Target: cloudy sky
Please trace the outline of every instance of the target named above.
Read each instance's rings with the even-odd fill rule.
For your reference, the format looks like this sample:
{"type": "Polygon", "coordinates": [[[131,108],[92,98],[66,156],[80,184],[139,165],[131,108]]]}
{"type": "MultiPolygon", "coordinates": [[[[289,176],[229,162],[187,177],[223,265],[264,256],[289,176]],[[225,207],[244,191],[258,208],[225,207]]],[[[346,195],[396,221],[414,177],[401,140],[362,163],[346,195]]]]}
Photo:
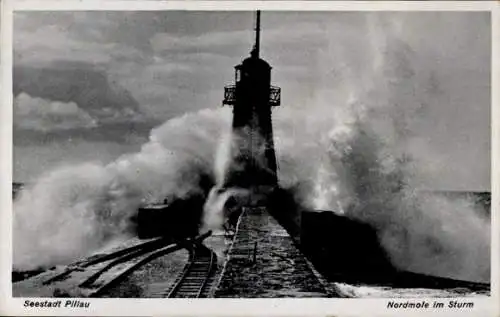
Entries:
{"type": "MultiPolygon", "coordinates": [[[[161,12],[16,12],[14,20],[14,181],[31,181],[43,171],[62,164],[92,160],[108,162],[122,154],[137,151],[147,139],[151,128],[182,113],[220,106],[224,85],[232,82],[234,66],[247,56],[252,44],[253,12],[161,12]]],[[[489,189],[490,105],[490,42],[489,15],[484,13],[390,13],[314,12],[265,12],[263,16],[262,55],[273,67],[273,83],[282,87],[282,104],[288,107],[300,107],[326,98],[347,71],[354,78],[363,78],[364,69],[373,63],[373,18],[394,28],[407,51],[413,68],[426,70],[426,82],[433,88],[426,90],[426,110],[413,130],[441,160],[448,162],[445,180],[441,187],[463,182],[470,189],[480,190],[489,189]]]]}

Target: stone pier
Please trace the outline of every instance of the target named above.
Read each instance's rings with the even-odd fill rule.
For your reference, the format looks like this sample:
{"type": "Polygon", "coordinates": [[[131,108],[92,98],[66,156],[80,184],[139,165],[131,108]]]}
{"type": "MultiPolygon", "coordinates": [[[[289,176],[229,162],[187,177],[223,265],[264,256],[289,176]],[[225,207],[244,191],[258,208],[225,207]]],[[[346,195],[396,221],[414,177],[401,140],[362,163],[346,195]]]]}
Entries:
{"type": "Polygon", "coordinates": [[[294,244],[292,239],[286,231],[268,212],[265,208],[244,208],[238,222],[234,239],[226,260],[218,286],[215,292],[215,297],[224,298],[230,297],[235,298],[243,297],[247,298],[310,297],[328,297],[327,291],[319,276],[294,244]]]}

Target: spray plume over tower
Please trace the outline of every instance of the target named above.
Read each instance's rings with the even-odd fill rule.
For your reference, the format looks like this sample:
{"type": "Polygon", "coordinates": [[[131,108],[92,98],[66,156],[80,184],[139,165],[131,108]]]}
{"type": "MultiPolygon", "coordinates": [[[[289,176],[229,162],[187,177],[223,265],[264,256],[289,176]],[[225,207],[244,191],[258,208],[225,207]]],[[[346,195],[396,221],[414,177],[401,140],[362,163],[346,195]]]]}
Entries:
{"type": "Polygon", "coordinates": [[[232,140],[232,160],[226,178],[224,187],[236,187],[254,189],[273,187],[277,185],[277,166],[273,138],[271,114],[271,108],[280,105],[280,88],[271,86],[271,67],[267,62],[260,58],[260,11],[256,11],[255,43],[249,57],[235,67],[235,83],[225,87],[223,105],[233,105],[232,140]]]}

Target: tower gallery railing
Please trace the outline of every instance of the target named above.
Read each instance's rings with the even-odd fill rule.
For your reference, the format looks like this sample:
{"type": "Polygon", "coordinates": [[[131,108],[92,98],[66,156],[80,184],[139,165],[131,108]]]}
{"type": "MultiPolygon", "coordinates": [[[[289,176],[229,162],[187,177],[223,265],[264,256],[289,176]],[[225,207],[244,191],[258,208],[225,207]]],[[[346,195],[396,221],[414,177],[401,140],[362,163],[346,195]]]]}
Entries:
{"type": "MultiPolygon", "coordinates": [[[[235,105],[236,101],[236,86],[234,85],[228,85],[224,87],[224,94],[223,105],[235,105]]],[[[280,106],[281,100],[281,90],[280,88],[275,86],[271,86],[270,88],[269,103],[272,107],[280,106]]]]}

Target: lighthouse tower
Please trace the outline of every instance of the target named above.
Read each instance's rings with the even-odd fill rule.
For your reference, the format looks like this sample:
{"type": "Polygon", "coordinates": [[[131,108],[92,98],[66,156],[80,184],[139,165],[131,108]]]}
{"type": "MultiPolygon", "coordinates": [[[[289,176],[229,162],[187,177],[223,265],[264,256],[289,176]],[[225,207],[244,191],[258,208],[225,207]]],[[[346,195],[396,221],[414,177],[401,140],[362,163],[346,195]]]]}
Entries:
{"type": "Polygon", "coordinates": [[[248,58],[244,59],[242,63],[235,67],[235,83],[225,87],[223,105],[233,106],[231,160],[224,187],[236,187],[260,191],[264,189],[274,188],[277,184],[277,166],[274,146],[271,113],[272,107],[280,106],[280,88],[271,86],[271,67],[267,62],[260,58],[260,10],[256,14],[255,44],[248,58]]]}

